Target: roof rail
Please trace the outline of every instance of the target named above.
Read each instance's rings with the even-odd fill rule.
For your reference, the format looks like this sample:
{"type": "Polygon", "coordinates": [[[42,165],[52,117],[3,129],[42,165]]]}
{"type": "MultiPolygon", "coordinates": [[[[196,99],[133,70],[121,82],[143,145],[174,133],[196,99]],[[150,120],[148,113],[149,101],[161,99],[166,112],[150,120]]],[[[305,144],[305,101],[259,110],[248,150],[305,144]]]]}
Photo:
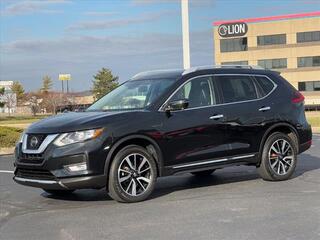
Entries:
{"type": "Polygon", "coordinates": [[[147,76],[148,74],[157,73],[163,73],[173,71],[181,71],[182,73],[183,69],[155,69],[157,70],[152,70],[140,72],[136,74],[132,77],[130,78],[133,79],[140,77],[147,76]]]}
{"type": "Polygon", "coordinates": [[[259,70],[266,69],[260,66],[252,65],[208,65],[206,66],[202,66],[192,67],[188,69],[185,70],[182,74],[182,75],[186,75],[186,74],[194,72],[200,70],[214,69],[225,68],[231,68],[248,69],[261,69],[259,70]]]}

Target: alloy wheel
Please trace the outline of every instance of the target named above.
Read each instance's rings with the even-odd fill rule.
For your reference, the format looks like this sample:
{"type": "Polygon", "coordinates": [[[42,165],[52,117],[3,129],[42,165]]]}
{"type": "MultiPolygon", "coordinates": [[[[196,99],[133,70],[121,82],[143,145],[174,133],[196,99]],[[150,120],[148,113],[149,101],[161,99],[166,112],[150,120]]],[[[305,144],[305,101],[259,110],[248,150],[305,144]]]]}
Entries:
{"type": "Polygon", "coordinates": [[[123,191],[127,194],[131,196],[138,196],[142,194],[147,190],[151,183],[153,178],[152,173],[151,166],[149,161],[146,157],[139,153],[134,153],[125,157],[121,162],[118,169],[118,181],[123,191]]]}
{"type": "Polygon", "coordinates": [[[278,175],[286,175],[290,169],[294,166],[294,163],[295,157],[293,148],[289,142],[284,139],[278,139],[271,145],[268,156],[270,165],[272,170],[278,175]]]}

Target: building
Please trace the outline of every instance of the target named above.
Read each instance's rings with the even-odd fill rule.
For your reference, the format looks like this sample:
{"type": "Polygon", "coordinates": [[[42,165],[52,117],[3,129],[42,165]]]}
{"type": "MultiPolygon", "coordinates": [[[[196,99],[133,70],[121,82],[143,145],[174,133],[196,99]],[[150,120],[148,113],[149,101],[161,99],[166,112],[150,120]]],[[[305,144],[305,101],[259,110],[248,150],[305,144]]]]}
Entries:
{"type": "Polygon", "coordinates": [[[304,94],[306,98],[305,105],[320,105],[320,12],[305,13],[277,16],[214,22],[214,37],[215,61],[217,65],[259,65],[265,68],[274,69],[280,72],[283,77],[287,79],[290,83],[304,94]]]}
{"type": "Polygon", "coordinates": [[[4,87],[4,94],[1,94],[0,92],[0,103],[3,103],[4,105],[2,108],[2,104],[0,104],[0,113],[14,113],[16,112],[17,102],[16,94],[12,92],[11,88],[13,84],[13,81],[0,81],[0,89],[3,89],[4,87]]]}

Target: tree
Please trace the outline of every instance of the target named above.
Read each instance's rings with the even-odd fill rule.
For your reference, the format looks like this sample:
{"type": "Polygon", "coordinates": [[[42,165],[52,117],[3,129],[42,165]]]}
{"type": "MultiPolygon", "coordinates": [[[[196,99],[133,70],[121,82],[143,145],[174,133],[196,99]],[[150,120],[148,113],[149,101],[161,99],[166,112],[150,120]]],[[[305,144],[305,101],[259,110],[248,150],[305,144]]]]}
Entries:
{"type": "Polygon", "coordinates": [[[110,70],[106,68],[102,68],[97,74],[93,76],[94,78],[93,83],[93,87],[92,91],[95,98],[95,99],[99,99],[114,89],[118,86],[118,76],[114,76],[110,70]]]}
{"type": "Polygon", "coordinates": [[[7,92],[1,90],[1,100],[0,100],[2,103],[0,105],[3,107],[8,109],[8,113],[10,117],[11,114],[11,109],[15,107],[17,102],[16,95],[15,93],[7,92]]]}
{"type": "Polygon", "coordinates": [[[28,103],[33,116],[34,116],[39,112],[40,108],[41,99],[37,93],[28,93],[27,100],[28,98],[28,103]]]}
{"type": "Polygon", "coordinates": [[[7,108],[9,116],[11,115],[11,109],[15,107],[17,102],[16,99],[16,94],[11,92],[5,91],[5,88],[1,87],[0,88],[0,107],[3,108],[7,108]]]}
{"type": "Polygon", "coordinates": [[[5,102],[4,101],[3,96],[5,92],[5,88],[4,87],[0,87],[0,108],[3,108],[5,106],[5,102]]]}
{"type": "Polygon", "coordinates": [[[54,114],[57,112],[58,108],[59,107],[73,103],[70,101],[70,97],[65,93],[50,92],[47,94],[41,94],[42,101],[40,106],[45,109],[46,109],[46,112],[50,112],[54,114]]]}
{"type": "Polygon", "coordinates": [[[47,76],[44,76],[42,80],[43,82],[42,86],[40,90],[43,93],[47,94],[52,87],[52,80],[50,76],[46,75],[47,76]]]}
{"type": "Polygon", "coordinates": [[[23,86],[18,82],[14,82],[12,86],[11,87],[12,92],[16,94],[17,102],[17,103],[21,103],[21,102],[24,98],[25,94],[24,94],[25,92],[23,86]]]}

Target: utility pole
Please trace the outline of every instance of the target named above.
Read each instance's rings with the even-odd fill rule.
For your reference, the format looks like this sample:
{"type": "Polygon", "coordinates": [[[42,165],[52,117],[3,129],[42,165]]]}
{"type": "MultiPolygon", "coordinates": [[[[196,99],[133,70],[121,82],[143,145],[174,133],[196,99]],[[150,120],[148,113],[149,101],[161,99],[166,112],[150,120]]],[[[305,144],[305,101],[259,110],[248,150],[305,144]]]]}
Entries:
{"type": "Polygon", "coordinates": [[[181,4],[182,22],[182,30],[183,48],[183,65],[184,69],[186,69],[190,68],[190,54],[189,35],[189,17],[188,0],[181,0],[181,4]]]}

